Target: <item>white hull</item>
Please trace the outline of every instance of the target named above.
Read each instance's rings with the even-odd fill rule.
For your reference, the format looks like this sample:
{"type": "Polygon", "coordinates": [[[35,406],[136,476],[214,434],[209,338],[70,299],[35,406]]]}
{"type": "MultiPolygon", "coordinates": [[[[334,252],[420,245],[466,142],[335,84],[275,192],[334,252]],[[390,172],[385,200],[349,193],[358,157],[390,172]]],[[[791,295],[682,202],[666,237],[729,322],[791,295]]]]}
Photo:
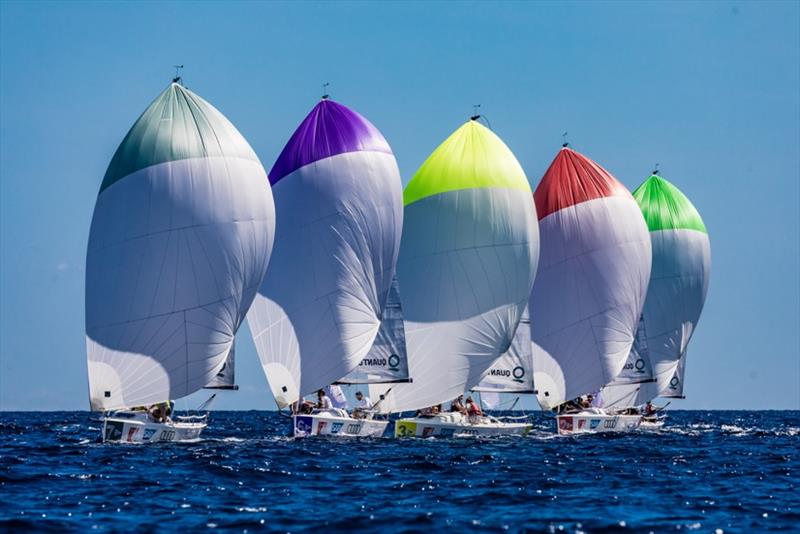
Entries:
{"type": "Polygon", "coordinates": [[[141,443],[189,441],[198,439],[207,425],[203,418],[196,418],[192,421],[170,421],[161,423],[153,421],[146,412],[119,412],[103,419],[102,442],[113,443],[141,443]]]}
{"type": "Polygon", "coordinates": [[[562,415],[557,416],[558,435],[568,435],[590,433],[613,432],[625,432],[635,430],[640,427],[642,420],[642,415],[613,415],[597,413],[581,412],[581,413],[562,415]]]}
{"type": "Polygon", "coordinates": [[[350,437],[382,437],[388,424],[388,420],[362,419],[356,419],[339,410],[333,411],[321,412],[308,415],[293,415],[293,434],[295,438],[315,436],[350,437]]]}
{"type": "Polygon", "coordinates": [[[478,417],[471,420],[459,413],[446,413],[431,417],[418,417],[398,420],[395,425],[395,437],[454,437],[477,436],[526,435],[533,426],[527,423],[506,423],[490,417],[478,417]]]}

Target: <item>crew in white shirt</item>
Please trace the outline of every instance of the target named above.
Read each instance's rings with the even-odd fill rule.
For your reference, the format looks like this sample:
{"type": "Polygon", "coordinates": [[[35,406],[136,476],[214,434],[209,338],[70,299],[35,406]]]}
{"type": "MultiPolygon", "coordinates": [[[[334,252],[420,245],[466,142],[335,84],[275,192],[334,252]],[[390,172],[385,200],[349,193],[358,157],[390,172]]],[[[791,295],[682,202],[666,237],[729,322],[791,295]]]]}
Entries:
{"type": "Polygon", "coordinates": [[[321,389],[317,391],[318,401],[316,407],[319,410],[329,410],[333,408],[332,403],[329,397],[325,394],[324,390],[321,389]]]}
{"type": "Polygon", "coordinates": [[[370,411],[373,407],[371,400],[360,391],[357,391],[355,395],[356,397],[356,406],[353,412],[353,417],[358,418],[364,418],[368,417],[370,411]]]}

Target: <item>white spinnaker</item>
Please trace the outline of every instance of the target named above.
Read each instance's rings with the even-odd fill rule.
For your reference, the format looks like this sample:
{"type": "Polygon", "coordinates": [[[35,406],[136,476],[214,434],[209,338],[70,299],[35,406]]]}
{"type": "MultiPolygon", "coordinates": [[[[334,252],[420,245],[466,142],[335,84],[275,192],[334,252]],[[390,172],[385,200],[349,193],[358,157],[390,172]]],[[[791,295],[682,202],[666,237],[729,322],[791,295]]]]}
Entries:
{"type": "Polygon", "coordinates": [[[650,274],[650,241],[644,220],[636,202],[628,196],[617,195],[585,201],[549,214],[539,221],[541,240],[541,260],[531,299],[531,323],[534,357],[534,383],[538,399],[543,408],[551,408],[581,395],[596,392],[620,373],[629,355],[639,320],[650,274]]]}
{"type": "Polygon", "coordinates": [[[174,83],[142,115],[118,149],[96,202],[87,251],[86,292],[87,359],[92,410],[110,410],[148,404],[186,396],[208,384],[219,371],[264,274],[272,246],[274,227],[274,205],[265,170],[237,130],[213,106],[174,83]]]}
{"type": "Polygon", "coordinates": [[[345,377],[337,382],[344,384],[355,384],[400,383],[409,381],[408,363],[402,307],[397,278],[392,281],[383,311],[380,328],[371,348],[355,369],[345,377]]]}
{"type": "Polygon", "coordinates": [[[653,369],[654,381],[642,384],[612,385],[604,396],[605,408],[623,408],[639,406],[665,393],[690,340],[701,313],[707,291],[710,267],[710,244],[707,233],[689,229],[669,229],[651,232],[653,251],[653,269],[643,313],[643,318],[647,339],[648,357],[653,369]]]}
{"type": "Polygon", "coordinates": [[[676,365],[675,371],[667,383],[667,386],[661,391],[660,396],[666,398],[677,398],[681,399],[685,398],[684,391],[684,383],[686,360],[687,354],[685,351],[681,356],[676,365]]]}
{"type": "Polygon", "coordinates": [[[380,326],[382,310],[394,272],[403,220],[399,171],[393,155],[382,152],[358,151],[327,157],[294,170],[273,186],[278,218],[274,252],[262,286],[248,315],[248,321],[260,359],[276,402],[283,407],[346,376],[369,351],[380,326]]]}
{"type": "MultiPolygon", "coordinates": [[[[529,313],[526,307],[508,351],[498,358],[484,374],[478,384],[472,388],[473,391],[503,393],[533,393],[534,389],[533,378],[533,360],[531,338],[531,327],[529,313]]],[[[483,400],[490,398],[484,395],[483,400]]]]}
{"type": "Polygon", "coordinates": [[[478,188],[444,192],[407,205],[400,255],[398,261],[398,277],[402,288],[406,335],[411,383],[369,387],[373,401],[390,388],[391,392],[380,406],[381,411],[408,411],[447,402],[478,382],[488,367],[508,349],[526,305],[538,261],[538,237],[535,210],[531,197],[515,189],[478,188]]]}

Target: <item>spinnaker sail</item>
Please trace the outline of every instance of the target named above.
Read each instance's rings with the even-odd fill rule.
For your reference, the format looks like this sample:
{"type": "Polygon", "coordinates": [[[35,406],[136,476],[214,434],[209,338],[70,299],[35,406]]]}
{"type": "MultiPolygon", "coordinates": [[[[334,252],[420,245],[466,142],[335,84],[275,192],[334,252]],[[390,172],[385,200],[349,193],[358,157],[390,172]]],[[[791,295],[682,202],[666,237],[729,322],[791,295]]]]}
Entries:
{"type": "Polygon", "coordinates": [[[534,383],[540,405],[544,408],[554,408],[568,400],[597,391],[616,377],[622,371],[631,349],[644,302],[651,266],[651,247],[646,225],[638,206],[626,188],[597,163],[565,146],[551,164],[534,193],[537,209],[541,239],[541,255],[539,269],[531,295],[531,319],[534,360],[534,383]]]}
{"type": "Polygon", "coordinates": [[[675,371],[670,379],[667,383],[666,388],[662,389],[658,396],[665,398],[674,398],[681,399],[685,398],[684,391],[684,382],[686,359],[686,351],[678,360],[675,371]]]}
{"type": "Polygon", "coordinates": [[[387,387],[369,386],[373,401],[385,395],[379,407],[384,411],[407,411],[438,404],[451,399],[478,383],[488,367],[509,348],[528,299],[538,260],[538,232],[535,208],[526,176],[516,158],[498,136],[475,120],[470,120],[444,141],[419,168],[404,190],[405,215],[402,241],[397,270],[402,296],[411,383],[391,385],[391,393],[386,394],[387,387]]]}
{"type": "Polygon", "coordinates": [[[341,104],[324,98],[310,112],[293,134],[269,173],[278,217],[274,252],[263,283],[248,316],[248,321],[263,368],[278,406],[287,406],[300,398],[340,379],[353,370],[369,351],[378,332],[398,253],[403,218],[401,181],[395,157],[383,136],[367,119],[341,104]]]}
{"type": "Polygon", "coordinates": [[[104,411],[155,403],[188,395],[206,386],[220,370],[262,279],[272,250],[275,222],[274,203],[265,170],[246,140],[216,108],[178,83],[173,83],[156,98],[132,126],[114,155],[101,185],[92,220],[87,255],[86,280],[86,316],[87,356],[91,409],[104,411]]]}
{"type": "MultiPolygon", "coordinates": [[[[531,325],[527,306],[526,307],[508,351],[495,361],[484,374],[477,386],[470,388],[474,391],[484,392],[529,394],[534,392],[533,375],[533,359],[531,339],[531,325]]],[[[487,399],[492,398],[483,394],[482,399],[489,406],[487,399]]]]}
{"type": "Polygon", "coordinates": [[[397,279],[393,278],[383,311],[380,328],[371,349],[354,370],[338,382],[342,384],[363,384],[396,383],[409,382],[409,375],[402,306],[397,279]]]}
{"type": "Polygon", "coordinates": [[[698,322],[706,298],[710,272],[710,243],[705,225],[696,209],[684,194],[664,178],[653,173],[633,194],[647,222],[652,245],[652,272],[642,318],[647,340],[647,356],[653,368],[654,382],[635,386],[613,386],[604,397],[606,408],[624,408],[641,405],[665,393],[677,371],[678,364],[684,353],[698,322]]]}

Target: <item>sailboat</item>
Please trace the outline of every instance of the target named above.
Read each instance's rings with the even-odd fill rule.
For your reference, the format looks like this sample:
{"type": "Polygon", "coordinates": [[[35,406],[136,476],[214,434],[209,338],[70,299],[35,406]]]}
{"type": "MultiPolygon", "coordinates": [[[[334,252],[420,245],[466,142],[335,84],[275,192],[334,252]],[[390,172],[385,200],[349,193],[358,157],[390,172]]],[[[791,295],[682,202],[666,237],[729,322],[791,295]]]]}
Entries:
{"type": "Polygon", "coordinates": [[[541,238],[541,259],[530,302],[535,388],[540,407],[557,411],[557,426],[559,434],[630,430],[641,424],[641,416],[609,415],[598,408],[580,409],[577,403],[581,397],[595,393],[619,375],[630,353],[643,307],[651,269],[651,246],[646,224],[638,205],[628,190],[601,166],[564,144],[534,192],[541,238]]]}
{"type": "Polygon", "coordinates": [[[176,77],[135,122],[115,153],[102,182],[93,215],[87,253],[86,282],[86,338],[90,402],[92,411],[115,412],[104,418],[103,440],[113,442],[176,441],[199,438],[206,421],[170,419],[171,400],[185,397],[211,383],[225,365],[237,331],[262,280],[272,249],[275,219],[273,201],[266,173],[247,141],[216,108],[183,86],[176,77]]]}
{"type": "Polygon", "coordinates": [[[602,406],[609,411],[625,411],[636,409],[660,396],[682,396],[683,371],[687,346],[694,332],[703,308],[708,287],[710,271],[710,243],[705,225],[696,209],[685,195],[672,184],[655,172],[634,191],[633,195],[639,205],[647,223],[652,244],[652,272],[638,333],[640,357],[651,371],[652,379],[637,383],[621,376],[604,388],[601,395],[602,406]]]}
{"type": "MultiPolygon", "coordinates": [[[[435,406],[455,398],[479,382],[487,368],[509,348],[528,299],[538,260],[538,232],[535,209],[526,175],[509,148],[475,116],[450,135],[425,161],[409,182],[404,191],[405,217],[397,273],[401,288],[411,383],[388,386],[369,386],[373,399],[382,398],[380,409],[384,412],[402,412],[435,406]]],[[[479,419],[470,421],[460,413],[441,413],[432,418],[402,418],[395,426],[395,436],[455,435],[488,432],[479,419]]]]}
{"type": "Polygon", "coordinates": [[[333,433],[344,437],[382,434],[387,422],[351,418],[343,409],[317,410],[308,414],[303,398],[349,375],[368,354],[379,331],[396,264],[403,219],[401,179],[395,158],[383,135],[365,117],[325,96],[310,112],[294,132],[269,173],[277,210],[276,245],[264,280],[247,319],[267,381],[279,408],[291,407],[295,437],[333,433]]]}

